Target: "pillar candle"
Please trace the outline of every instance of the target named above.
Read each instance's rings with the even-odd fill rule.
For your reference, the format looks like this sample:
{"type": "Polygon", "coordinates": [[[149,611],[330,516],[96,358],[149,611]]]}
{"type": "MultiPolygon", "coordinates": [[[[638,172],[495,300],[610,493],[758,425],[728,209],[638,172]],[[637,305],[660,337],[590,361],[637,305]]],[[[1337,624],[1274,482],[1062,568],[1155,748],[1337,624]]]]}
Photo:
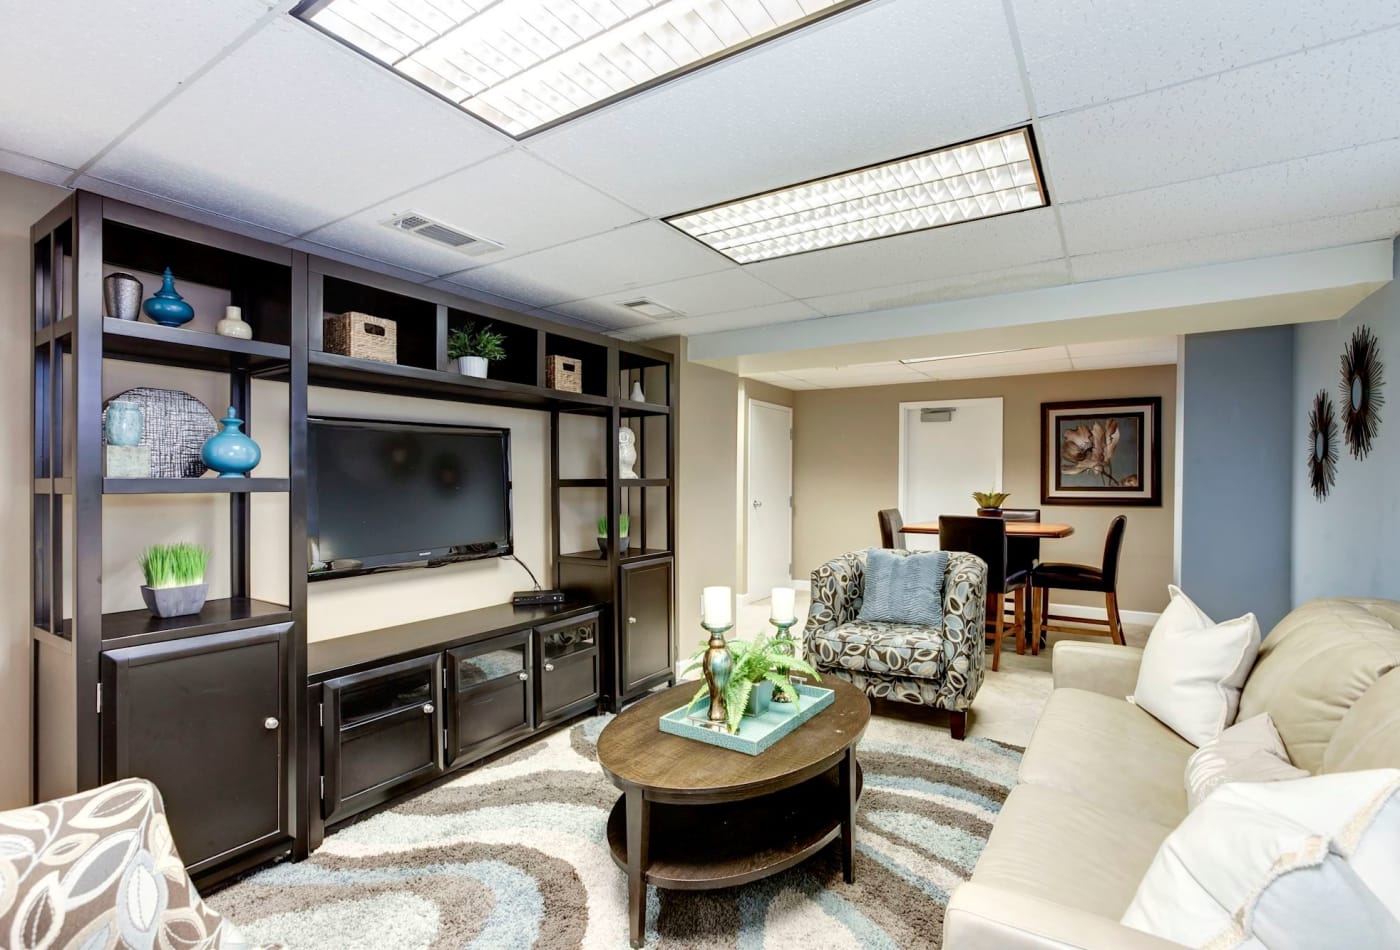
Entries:
{"type": "Polygon", "coordinates": [[[774,587],[771,593],[771,620],[785,622],[795,619],[795,589],[786,587],[774,587]]]}
{"type": "Polygon", "coordinates": [[[727,587],[705,587],[702,592],[702,622],[705,626],[713,628],[727,627],[733,623],[732,603],[733,599],[731,589],[727,587]]]}

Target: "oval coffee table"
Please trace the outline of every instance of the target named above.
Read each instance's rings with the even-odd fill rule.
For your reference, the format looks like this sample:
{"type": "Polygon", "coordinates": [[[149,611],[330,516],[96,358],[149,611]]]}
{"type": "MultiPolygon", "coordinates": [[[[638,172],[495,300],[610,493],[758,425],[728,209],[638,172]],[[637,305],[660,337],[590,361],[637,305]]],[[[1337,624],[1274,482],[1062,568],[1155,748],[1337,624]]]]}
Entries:
{"type": "Polygon", "coordinates": [[[597,746],[599,763],[622,793],[610,815],[606,836],[614,859],[628,874],[630,941],[639,948],[644,938],[646,883],[665,888],[697,890],[739,885],[775,874],[797,864],[841,836],[844,880],[853,882],[854,819],[863,779],[854,751],[870,719],[870,702],[862,691],[832,676],[817,685],[835,690],[833,704],[756,757],[659,731],[658,718],[688,702],[698,685],[688,682],[647,698],[622,712],[602,731],[597,746]]]}

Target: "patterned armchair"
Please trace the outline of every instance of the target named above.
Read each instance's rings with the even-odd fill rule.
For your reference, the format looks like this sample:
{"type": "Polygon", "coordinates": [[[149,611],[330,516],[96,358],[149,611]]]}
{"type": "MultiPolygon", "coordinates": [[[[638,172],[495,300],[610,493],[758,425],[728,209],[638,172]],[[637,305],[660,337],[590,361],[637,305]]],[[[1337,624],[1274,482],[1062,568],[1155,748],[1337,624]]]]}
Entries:
{"type": "MultiPolygon", "coordinates": [[[[866,552],[844,554],[814,570],[811,581],[811,608],[803,637],[808,660],[821,671],[851,682],[871,696],[945,709],[950,713],[950,730],[955,740],[965,737],[966,711],[983,682],[985,661],[986,563],[972,554],[951,552],[944,581],[944,623],[942,627],[860,621],[856,618],[862,605],[866,552]]],[[[895,549],[894,554],[907,556],[910,552],[895,549]]]]}
{"type": "Polygon", "coordinates": [[[229,922],[203,903],[174,847],[158,790],[146,780],[128,779],[28,808],[0,812],[0,948],[58,950],[97,948],[200,948],[204,950],[279,950],[249,945],[229,922]]]}

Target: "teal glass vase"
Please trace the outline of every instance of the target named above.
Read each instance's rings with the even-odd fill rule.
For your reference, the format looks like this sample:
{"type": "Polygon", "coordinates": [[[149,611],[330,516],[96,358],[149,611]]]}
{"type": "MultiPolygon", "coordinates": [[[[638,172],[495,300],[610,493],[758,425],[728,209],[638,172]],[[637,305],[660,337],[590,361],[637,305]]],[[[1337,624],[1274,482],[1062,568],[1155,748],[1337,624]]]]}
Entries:
{"type": "Polygon", "coordinates": [[[164,272],[162,286],[152,297],[147,299],[143,305],[143,311],[151,319],[158,324],[169,327],[180,327],[194,318],[194,309],[174,288],[172,271],[167,267],[164,272]]]}
{"type": "Polygon", "coordinates": [[[236,416],[234,407],[229,407],[226,417],[221,420],[221,430],[205,442],[201,450],[201,457],[205,465],[223,478],[242,478],[260,463],[261,450],[255,441],[240,430],[244,422],[236,416]]]}

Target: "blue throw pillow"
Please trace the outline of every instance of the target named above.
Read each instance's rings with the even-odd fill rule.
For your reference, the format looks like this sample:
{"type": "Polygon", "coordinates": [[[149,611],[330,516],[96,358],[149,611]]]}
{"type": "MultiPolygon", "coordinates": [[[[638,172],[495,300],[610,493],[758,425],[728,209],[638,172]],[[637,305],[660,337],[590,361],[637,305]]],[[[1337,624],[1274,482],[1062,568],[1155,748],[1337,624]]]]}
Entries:
{"type": "Polygon", "coordinates": [[[904,623],[940,627],[943,623],[943,584],[949,556],[943,551],[917,553],[904,556],[880,548],[872,548],[867,552],[862,605],[857,618],[861,621],[904,623]]]}

